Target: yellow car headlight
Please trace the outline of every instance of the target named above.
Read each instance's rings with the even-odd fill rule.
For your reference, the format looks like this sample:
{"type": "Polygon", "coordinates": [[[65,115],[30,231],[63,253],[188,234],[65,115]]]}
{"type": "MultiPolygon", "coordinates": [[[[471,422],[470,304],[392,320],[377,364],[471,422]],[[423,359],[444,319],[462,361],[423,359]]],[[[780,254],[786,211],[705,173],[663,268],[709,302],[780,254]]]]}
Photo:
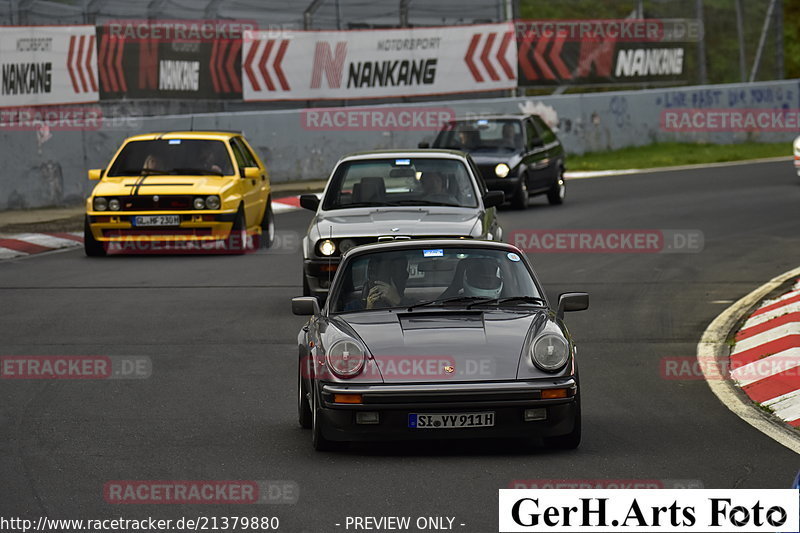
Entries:
{"type": "Polygon", "coordinates": [[[106,198],[102,197],[95,197],[93,202],[93,206],[95,211],[106,211],[108,208],[108,202],[106,198]]]}

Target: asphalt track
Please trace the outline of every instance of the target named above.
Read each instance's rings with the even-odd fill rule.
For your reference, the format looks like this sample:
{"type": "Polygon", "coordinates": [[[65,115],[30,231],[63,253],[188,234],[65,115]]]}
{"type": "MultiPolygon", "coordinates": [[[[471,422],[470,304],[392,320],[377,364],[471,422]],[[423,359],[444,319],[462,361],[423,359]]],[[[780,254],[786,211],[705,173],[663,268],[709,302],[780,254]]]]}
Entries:
{"type": "MultiPolygon", "coordinates": [[[[717,400],[704,381],[663,379],[661,359],[693,356],[703,330],[727,305],[773,277],[800,264],[798,220],[800,185],[788,161],[570,181],[565,205],[551,208],[541,197],[525,212],[503,210],[500,215],[506,229],[679,229],[703,231],[705,248],[699,253],[541,254],[531,257],[551,298],[567,290],[587,290],[591,296],[591,310],[567,316],[572,332],[580,345],[584,441],[577,451],[551,452],[520,442],[357,445],[338,453],[317,453],[311,449],[310,434],[296,424],[296,335],[304,320],[291,314],[289,299],[300,293],[301,252],[286,249],[244,256],[152,256],[87,259],[79,249],[0,263],[0,355],[75,355],[150,356],[153,376],[140,380],[0,380],[0,516],[74,518],[217,516],[279,516],[282,532],[343,532],[345,516],[454,516],[457,532],[497,531],[497,490],[518,479],[625,480],[699,480],[705,488],[788,488],[800,464],[796,455],[737,418],[717,400]],[[112,505],[103,500],[103,485],[110,480],[294,480],[301,488],[297,505],[112,505]]],[[[300,211],[279,215],[278,226],[284,237],[303,233],[311,213],[300,211]]]]}

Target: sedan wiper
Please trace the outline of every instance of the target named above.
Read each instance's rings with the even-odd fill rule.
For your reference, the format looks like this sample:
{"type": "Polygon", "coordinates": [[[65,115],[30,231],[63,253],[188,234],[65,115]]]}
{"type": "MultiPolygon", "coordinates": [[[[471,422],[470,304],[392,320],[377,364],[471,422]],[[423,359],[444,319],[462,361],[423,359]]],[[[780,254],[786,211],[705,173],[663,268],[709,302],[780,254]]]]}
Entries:
{"type": "Polygon", "coordinates": [[[223,176],[224,174],[220,171],[213,170],[209,169],[189,168],[177,168],[173,169],[173,173],[185,174],[208,175],[208,174],[212,175],[223,176]]]}
{"type": "Polygon", "coordinates": [[[352,202],[354,203],[338,204],[335,208],[343,208],[341,209],[356,207],[379,207],[396,206],[400,204],[385,202],[352,202]]]}
{"type": "Polygon", "coordinates": [[[420,307],[443,305],[473,302],[476,300],[485,300],[487,299],[473,296],[453,296],[455,297],[442,298],[426,301],[411,305],[407,308],[410,310],[420,307]]]}
{"type": "Polygon", "coordinates": [[[546,302],[543,298],[531,296],[515,296],[511,297],[482,299],[482,301],[473,302],[467,306],[468,309],[478,305],[489,305],[496,304],[499,306],[508,303],[520,303],[531,304],[539,306],[545,306],[546,302]]]}
{"type": "Polygon", "coordinates": [[[421,200],[404,200],[395,202],[394,205],[412,206],[415,205],[440,206],[457,207],[462,207],[461,205],[452,203],[425,200],[419,199],[421,200]]]}

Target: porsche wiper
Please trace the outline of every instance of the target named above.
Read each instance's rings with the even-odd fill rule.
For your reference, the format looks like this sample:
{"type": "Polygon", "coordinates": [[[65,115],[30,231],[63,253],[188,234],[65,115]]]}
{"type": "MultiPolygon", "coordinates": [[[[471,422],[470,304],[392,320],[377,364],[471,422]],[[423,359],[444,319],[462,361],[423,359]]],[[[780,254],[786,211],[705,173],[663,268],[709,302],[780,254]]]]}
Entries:
{"type": "Polygon", "coordinates": [[[183,174],[208,175],[212,175],[223,176],[224,174],[220,171],[213,170],[209,169],[189,168],[176,168],[172,170],[174,173],[183,174]]]}
{"type": "Polygon", "coordinates": [[[482,301],[487,299],[473,296],[453,296],[455,297],[439,298],[414,304],[408,307],[408,311],[419,307],[434,306],[440,305],[444,306],[454,304],[477,303],[476,300],[482,301]]]}
{"type": "Polygon", "coordinates": [[[491,305],[495,304],[499,306],[508,303],[518,303],[531,304],[539,306],[545,306],[546,302],[543,298],[531,296],[512,296],[514,297],[494,298],[484,299],[481,301],[473,302],[467,306],[468,309],[478,305],[491,305]]]}

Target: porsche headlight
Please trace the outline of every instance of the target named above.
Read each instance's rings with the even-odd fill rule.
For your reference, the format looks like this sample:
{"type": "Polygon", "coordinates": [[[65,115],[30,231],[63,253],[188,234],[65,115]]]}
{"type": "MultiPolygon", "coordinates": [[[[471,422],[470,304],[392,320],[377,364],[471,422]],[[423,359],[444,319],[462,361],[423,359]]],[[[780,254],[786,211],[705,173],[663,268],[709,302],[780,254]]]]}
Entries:
{"type": "Polygon", "coordinates": [[[102,197],[95,197],[93,204],[95,211],[106,211],[108,207],[108,202],[106,198],[102,197]]]}
{"type": "Polygon", "coordinates": [[[366,358],[366,349],[358,342],[352,339],[344,339],[333,344],[326,354],[326,360],[331,370],[336,376],[344,378],[352,377],[360,373],[364,366],[366,358]]]}
{"type": "Polygon", "coordinates": [[[535,341],[530,349],[531,361],[539,368],[546,371],[557,371],[565,365],[569,357],[569,347],[566,340],[562,336],[554,334],[544,334],[535,341]]]}
{"type": "Polygon", "coordinates": [[[330,256],[334,254],[336,250],[336,245],[331,239],[327,239],[318,244],[318,249],[321,255],[326,256],[330,256]]]}
{"type": "Polygon", "coordinates": [[[220,208],[221,202],[219,196],[212,195],[205,198],[205,205],[207,209],[212,210],[216,210],[220,208]]]}
{"type": "Polygon", "coordinates": [[[499,163],[495,168],[495,174],[500,178],[504,178],[509,174],[510,170],[509,166],[504,163],[499,163]]]}

